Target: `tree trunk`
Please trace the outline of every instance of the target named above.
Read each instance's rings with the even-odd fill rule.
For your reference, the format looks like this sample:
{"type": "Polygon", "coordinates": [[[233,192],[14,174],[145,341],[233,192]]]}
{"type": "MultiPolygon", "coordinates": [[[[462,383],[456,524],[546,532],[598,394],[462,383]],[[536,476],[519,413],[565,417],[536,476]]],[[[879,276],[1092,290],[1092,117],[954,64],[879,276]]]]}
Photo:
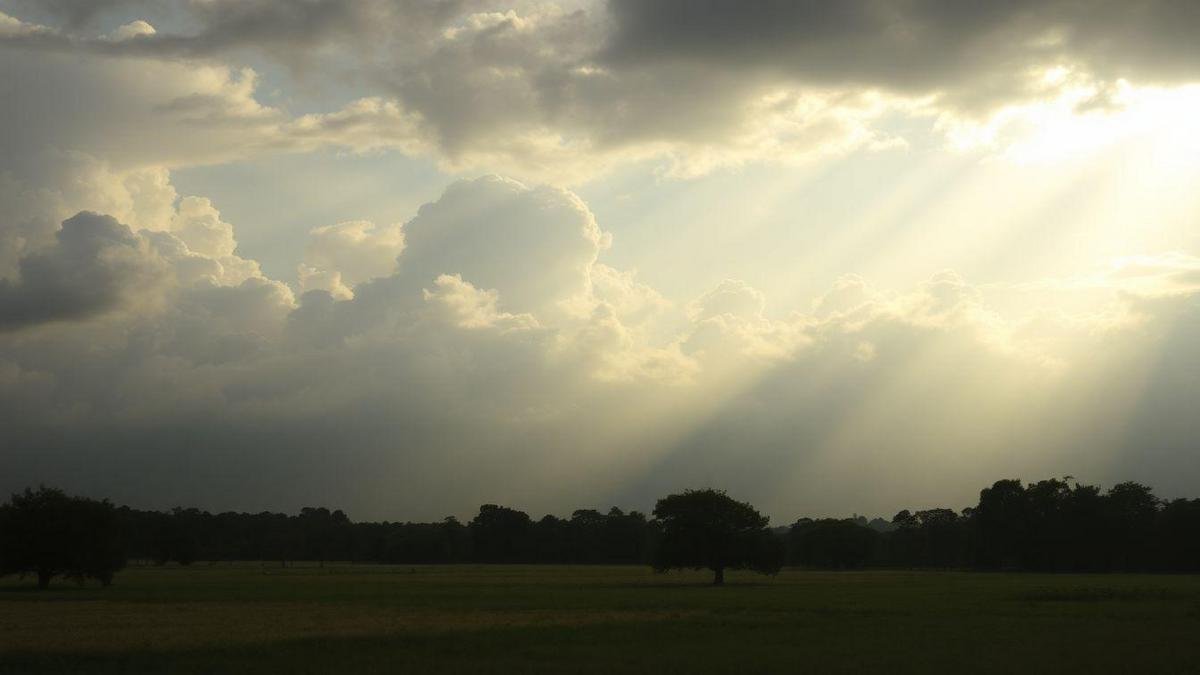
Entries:
{"type": "Polygon", "coordinates": [[[53,575],[50,571],[40,570],[38,572],[38,585],[39,589],[47,589],[49,585],[53,575]]]}
{"type": "Polygon", "coordinates": [[[724,584],[724,567],[718,567],[714,569],[714,578],[713,585],[718,586],[724,584]]]}

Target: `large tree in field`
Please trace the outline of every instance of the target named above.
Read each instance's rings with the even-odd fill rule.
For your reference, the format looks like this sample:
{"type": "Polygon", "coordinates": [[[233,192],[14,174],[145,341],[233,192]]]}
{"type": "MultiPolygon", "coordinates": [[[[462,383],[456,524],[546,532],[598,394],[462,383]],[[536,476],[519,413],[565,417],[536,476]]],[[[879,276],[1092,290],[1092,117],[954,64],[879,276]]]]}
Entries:
{"type": "Polygon", "coordinates": [[[54,577],[61,576],[81,581],[88,577],[96,579],[106,586],[110,584],[116,571],[124,567],[125,561],[116,509],[109,502],[69,496],[56,489],[42,487],[35,491],[30,489],[13,495],[10,503],[0,506],[0,576],[10,574],[36,574],[40,588],[46,588],[54,577]]]}
{"type": "Polygon", "coordinates": [[[659,572],[671,569],[711,569],[714,573],[714,585],[723,585],[725,569],[749,569],[766,574],[776,574],[782,565],[783,547],[778,538],[766,528],[770,519],[761,515],[750,504],[733,500],[722,491],[707,489],[686,491],[659,500],[653,514],[662,526],[662,536],[654,553],[653,566],[659,572]]]}

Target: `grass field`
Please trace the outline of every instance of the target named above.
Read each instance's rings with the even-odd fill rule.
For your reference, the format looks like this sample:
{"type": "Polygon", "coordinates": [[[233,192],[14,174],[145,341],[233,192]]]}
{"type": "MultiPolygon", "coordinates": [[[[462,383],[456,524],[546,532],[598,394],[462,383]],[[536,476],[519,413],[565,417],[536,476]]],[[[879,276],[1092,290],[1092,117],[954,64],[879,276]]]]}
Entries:
{"type": "Polygon", "coordinates": [[[342,566],[279,568],[245,564],[127,569],[110,589],[57,582],[49,591],[37,592],[29,580],[0,580],[0,672],[247,672],[270,673],[325,672],[751,673],[758,672],[938,672],[1171,673],[1200,672],[1200,576],[1014,575],[936,572],[814,572],[786,570],[775,578],[734,573],[723,588],[708,587],[706,574],[655,575],[641,567],[434,566],[430,567],[342,566]]]}

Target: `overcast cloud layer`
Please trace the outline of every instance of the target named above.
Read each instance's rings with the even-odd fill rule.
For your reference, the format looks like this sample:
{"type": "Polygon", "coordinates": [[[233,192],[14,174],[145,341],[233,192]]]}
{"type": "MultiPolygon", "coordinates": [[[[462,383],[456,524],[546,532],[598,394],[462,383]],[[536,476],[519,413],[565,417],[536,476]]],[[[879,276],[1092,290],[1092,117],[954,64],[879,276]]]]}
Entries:
{"type": "Polygon", "coordinates": [[[140,505],[289,510],[320,501],[360,517],[436,518],[494,500],[541,512],[615,503],[644,508],[668,490],[701,485],[725,487],[781,518],[967,503],[984,483],[1006,476],[1078,475],[1097,481],[1144,479],[1165,494],[1194,494],[1199,486],[1200,250],[1132,250],[1089,275],[1047,275],[1000,287],[974,281],[969,271],[919,268],[926,281],[901,288],[877,288],[851,263],[828,291],[789,314],[753,285],[732,278],[692,297],[669,297],[606,258],[615,240],[579,189],[634,165],[670,182],[748,166],[807,166],[879,152],[975,152],[992,162],[1049,108],[1095,123],[1120,115],[1148,91],[1181,91],[1198,81],[1200,10],[1191,2],[674,2],[327,1],[27,2],[0,2],[0,478],[0,491],[40,481],[140,505]],[[393,153],[435,163],[445,172],[445,190],[401,223],[369,222],[353,211],[312,231],[290,277],[271,278],[237,246],[237,229],[206,196],[178,194],[173,170],[331,149],[347,153],[393,153]]]}

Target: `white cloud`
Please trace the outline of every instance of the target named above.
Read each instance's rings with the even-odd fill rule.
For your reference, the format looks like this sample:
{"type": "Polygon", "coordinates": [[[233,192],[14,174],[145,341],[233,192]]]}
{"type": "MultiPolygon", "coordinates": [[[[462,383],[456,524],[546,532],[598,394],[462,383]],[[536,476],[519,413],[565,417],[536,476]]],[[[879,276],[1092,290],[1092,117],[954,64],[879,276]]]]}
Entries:
{"type": "Polygon", "coordinates": [[[404,236],[399,225],[381,227],[366,221],[350,221],[312,230],[299,271],[301,290],[324,289],[342,298],[353,296],[352,288],[359,283],[373,278],[387,276],[395,271],[397,257],[404,248],[404,236]]]}
{"type": "Polygon", "coordinates": [[[417,216],[403,226],[405,252],[399,263],[398,277],[425,284],[443,274],[456,274],[479,287],[498,290],[505,306],[515,311],[552,314],[565,311],[591,293],[590,271],[600,252],[609,245],[609,236],[602,232],[590,210],[578,197],[568,191],[547,187],[528,187],[511,180],[492,176],[470,181],[462,181],[449,186],[442,198],[421,208],[417,216]]]}
{"type": "Polygon", "coordinates": [[[116,170],[106,163],[79,152],[44,152],[34,156],[21,172],[0,173],[0,206],[12,222],[0,231],[0,282],[4,297],[3,323],[10,329],[34,326],[45,321],[80,320],[115,310],[143,311],[158,307],[181,290],[199,286],[237,286],[246,282],[266,282],[256,262],[237,256],[233,229],[206,198],[178,197],[165,168],[116,170]]]}
{"type": "Polygon", "coordinates": [[[514,315],[497,310],[498,293],[494,290],[481,290],[466,282],[458,275],[444,275],[439,276],[434,280],[432,290],[428,289],[423,290],[423,297],[429,304],[445,312],[452,325],[466,329],[497,328],[504,330],[517,330],[535,328],[539,325],[535,318],[528,314],[514,315]]]}
{"type": "Polygon", "coordinates": [[[145,36],[153,36],[157,32],[151,24],[143,20],[136,20],[131,22],[123,24],[109,34],[108,39],[119,41],[134,39],[145,36]]]}
{"type": "Polygon", "coordinates": [[[692,314],[695,319],[702,320],[724,315],[746,319],[760,319],[765,306],[765,298],[758,290],[739,280],[725,280],[714,289],[705,294],[692,305],[692,314]]]}

